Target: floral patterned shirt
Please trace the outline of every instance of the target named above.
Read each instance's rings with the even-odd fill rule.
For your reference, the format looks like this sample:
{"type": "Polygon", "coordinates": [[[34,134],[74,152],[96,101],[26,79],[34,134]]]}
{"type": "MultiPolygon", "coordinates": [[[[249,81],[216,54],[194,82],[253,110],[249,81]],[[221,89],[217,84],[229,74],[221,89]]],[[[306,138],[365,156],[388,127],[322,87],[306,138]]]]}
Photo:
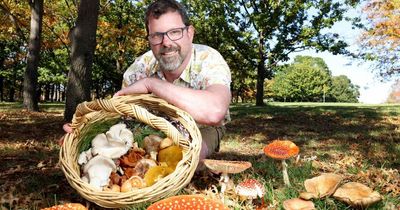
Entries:
{"type": "MultiPolygon", "coordinates": [[[[230,89],[231,75],[229,67],[219,52],[208,46],[197,44],[193,44],[191,59],[189,63],[180,76],[180,78],[174,81],[173,84],[184,87],[192,88],[198,90],[204,90],[209,86],[215,84],[220,84],[225,85],[230,89]]],[[[156,77],[166,81],[163,73],[160,69],[159,64],[152,52],[153,51],[149,51],[136,59],[134,63],[128,68],[124,74],[122,87],[128,86],[136,81],[146,77],[156,77]]],[[[225,117],[225,122],[230,121],[229,111],[225,117]]]]}

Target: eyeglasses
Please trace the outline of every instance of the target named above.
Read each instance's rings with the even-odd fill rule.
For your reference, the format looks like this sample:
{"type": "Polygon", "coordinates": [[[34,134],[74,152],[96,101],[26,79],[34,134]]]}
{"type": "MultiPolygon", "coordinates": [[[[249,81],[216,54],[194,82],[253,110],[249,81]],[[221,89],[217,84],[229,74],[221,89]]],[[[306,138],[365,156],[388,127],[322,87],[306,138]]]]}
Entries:
{"type": "Polygon", "coordinates": [[[183,36],[183,31],[189,27],[187,26],[180,28],[176,28],[169,30],[165,32],[158,32],[151,34],[150,34],[147,36],[150,43],[150,44],[155,45],[161,44],[163,42],[164,36],[165,34],[171,41],[175,41],[181,39],[183,36]]]}

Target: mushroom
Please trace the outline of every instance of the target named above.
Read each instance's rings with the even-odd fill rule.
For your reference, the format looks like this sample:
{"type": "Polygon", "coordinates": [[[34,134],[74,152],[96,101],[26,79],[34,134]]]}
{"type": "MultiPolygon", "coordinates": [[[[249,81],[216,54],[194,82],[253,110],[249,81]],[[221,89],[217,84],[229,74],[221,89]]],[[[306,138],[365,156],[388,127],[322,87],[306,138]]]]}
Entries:
{"type": "Polygon", "coordinates": [[[258,180],[254,179],[247,179],[242,182],[238,184],[235,190],[237,194],[238,195],[245,198],[252,200],[252,199],[256,199],[257,197],[261,198],[262,202],[262,206],[264,204],[264,200],[263,197],[265,193],[265,189],[264,187],[258,180]]]}
{"type": "Polygon", "coordinates": [[[138,189],[146,187],[146,183],[145,182],[141,177],[137,176],[133,176],[131,177],[123,183],[120,189],[121,192],[129,192],[135,189],[138,189]]]}
{"type": "Polygon", "coordinates": [[[229,210],[229,208],[225,206],[224,205],[224,204],[217,200],[214,200],[205,196],[199,195],[176,195],[178,196],[173,196],[159,201],[155,203],[154,203],[147,208],[147,210],[154,210],[169,209],[178,210],[199,209],[208,209],[229,210]]]}
{"type": "Polygon", "coordinates": [[[81,165],[86,164],[89,160],[93,158],[92,152],[90,147],[88,150],[81,152],[81,153],[78,158],[78,164],[81,165]]]}
{"type": "Polygon", "coordinates": [[[203,162],[207,168],[216,173],[221,173],[220,183],[221,187],[221,193],[225,193],[224,192],[229,181],[229,177],[228,174],[234,174],[242,172],[247,169],[251,167],[253,165],[249,162],[245,161],[232,161],[222,160],[204,159],[203,162]]]}
{"type": "Polygon", "coordinates": [[[168,137],[164,138],[160,143],[159,147],[160,151],[162,149],[164,149],[173,145],[173,140],[168,137]]]}
{"type": "Polygon", "coordinates": [[[307,201],[297,198],[292,198],[294,199],[290,199],[283,202],[283,208],[286,210],[314,210],[315,208],[314,203],[311,201],[307,201]]]}
{"type": "Polygon", "coordinates": [[[290,183],[289,178],[287,172],[287,165],[285,160],[291,157],[296,156],[299,152],[299,148],[292,142],[288,140],[274,140],[274,141],[266,146],[265,146],[263,150],[266,155],[274,159],[277,159],[282,160],[282,164],[283,170],[282,168],[284,182],[286,186],[290,186],[290,183]]]}
{"type": "Polygon", "coordinates": [[[382,197],[378,192],[374,191],[368,187],[363,184],[354,182],[349,182],[339,187],[333,195],[333,197],[350,205],[354,207],[359,207],[364,208],[381,200],[383,198],[382,197]]]}
{"type": "Polygon", "coordinates": [[[122,124],[117,124],[111,127],[106,133],[107,134],[102,133],[97,135],[92,141],[92,155],[101,155],[112,158],[112,159],[121,157],[122,155],[126,154],[133,144],[133,134],[130,130],[126,128],[126,125],[121,123],[122,124]]]}
{"type": "Polygon", "coordinates": [[[163,139],[160,137],[156,135],[149,135],[145,137],[143,141],[143,146],[147,154],[150,154],[150,156],[153,160],[157,160],[157,156],[159,149],[160,143],[163,139]]]}
{"type": "Polygon", "coordinates": [[[88,183],[97,189],[101,190],[102,188],[103,187],[108,185],[109,179],[111,172],[116,170],[116,166],[112,159],[109,158],[101,155],[98,155],[93,158],[89,160],[89,162],[84,166],[83,173],[85,175],[81,178],[85,181],[86,179],[88,183]]]}
{"type": "Polygon", "coordinates": [[[67,204],[62,204],[53,206],[51,207],[41,209],[43,210],[87,210],[87,208],[81,204],[79,203],[65,203],[67,204]]]}
{"type": "Polygon", "coordinates": [[[307,192],[304,192],[300,193],[300,198],[307,200],[311,199],[312,198],[321,198],[323,197],[332,195],[335,191],[339,185],[343,178],[339,175],[331,173],[326,173],[319,176],[309,179],[305,180],[304,184],[306,191],[307,192]]]}

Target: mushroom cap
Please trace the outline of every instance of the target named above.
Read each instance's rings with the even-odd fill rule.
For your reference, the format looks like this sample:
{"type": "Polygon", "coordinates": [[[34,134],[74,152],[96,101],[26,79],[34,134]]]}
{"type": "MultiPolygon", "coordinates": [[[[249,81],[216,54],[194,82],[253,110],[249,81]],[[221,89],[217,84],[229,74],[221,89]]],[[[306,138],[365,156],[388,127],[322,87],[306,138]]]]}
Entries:
{"type": "Polygon", "coordinates": [[[57,205],[50,207],[42,209],[43,210],[87,210],[87,208],[81,204],[79,203],[65,203],[67,204],[57,205]]]}
{"type": "Polygon", "coordinates": [[[297,198],[292,198],[294,199],[290,199],[283,202],[283,208],[286,210],[314,210],[315,208],[314,203],[311,201],[307,201],[297,198]]]}
{"type": "Polygon", "coordinates": [[[349,182],[339,187],[333,195],[333,197],[350,205],[354,207],[366,207],[381,200],[383,198],[382,197],[378,192],[374,191],[368,187],[363,184],[354,182],[349,182]]]}
{"type": "Polygon", "coordinates": [[[208,209],[223,210],[227,210],[229,209],[225,206],[224,206],[222,202],[200,195],[179,195],[177,196],[173,196],[154,203],[147,208],[147,210],[169,209],[178,210],[193,210],[208,209]]]}
{"type": "Polygon", "coordinates": [[[300,193],[300,197],[304,199],[308,200],[312,198],[321,198],[323,197],[332,195],[335,191],[339,185],[343,178],[339,175],[332,173],[326,173],[319,176],[309,179],[305,180],[304,185],[307,192],[303,193],[300,193]]]}
{"type": "Polygon", "coordinates": [[[283,160],[295,156],[299,153],[299,147],[296,146],[292,141],[288,140],[274,140],[273,142],[265,146],[263,150],[266,155],[272,158],[277,159],[283,160]]]}
{"type": "Polygon", "coordinates": [[[208,159],[204,159],[203,162],[207,168],[208,168],[213,171],[218,172],[225,174],[233,174],[242,172],[252,166],[251,162],[245,161],[232,161],[222,160],[208,159]]]}
{"type": "Polygon", "coordinates": [[[258,180],[254,179],[247,179],[237,185],[236,189],[236,193],[240,196],[243,196],[252,199],[259,197],[263,197],[265,193],[265,189],[264,187],[258,180]]]}

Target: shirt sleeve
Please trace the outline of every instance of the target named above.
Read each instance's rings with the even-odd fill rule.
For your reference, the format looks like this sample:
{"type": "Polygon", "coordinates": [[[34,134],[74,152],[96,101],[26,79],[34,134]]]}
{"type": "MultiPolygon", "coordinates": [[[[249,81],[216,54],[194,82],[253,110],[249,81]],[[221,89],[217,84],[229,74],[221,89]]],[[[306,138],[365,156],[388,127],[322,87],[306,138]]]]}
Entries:
{"type": "Polygon", "coordinates": [[[228,65],[222,56],[219,52],[211,48],[210,49],[207,54],[203,55],[199,58],[203,60],[200,74],[204,81],[205,88],[211,85],[217,84],[221,84],[226,86],[230,89],[231,78],[231,74],[230,69],[228,65]]]}

